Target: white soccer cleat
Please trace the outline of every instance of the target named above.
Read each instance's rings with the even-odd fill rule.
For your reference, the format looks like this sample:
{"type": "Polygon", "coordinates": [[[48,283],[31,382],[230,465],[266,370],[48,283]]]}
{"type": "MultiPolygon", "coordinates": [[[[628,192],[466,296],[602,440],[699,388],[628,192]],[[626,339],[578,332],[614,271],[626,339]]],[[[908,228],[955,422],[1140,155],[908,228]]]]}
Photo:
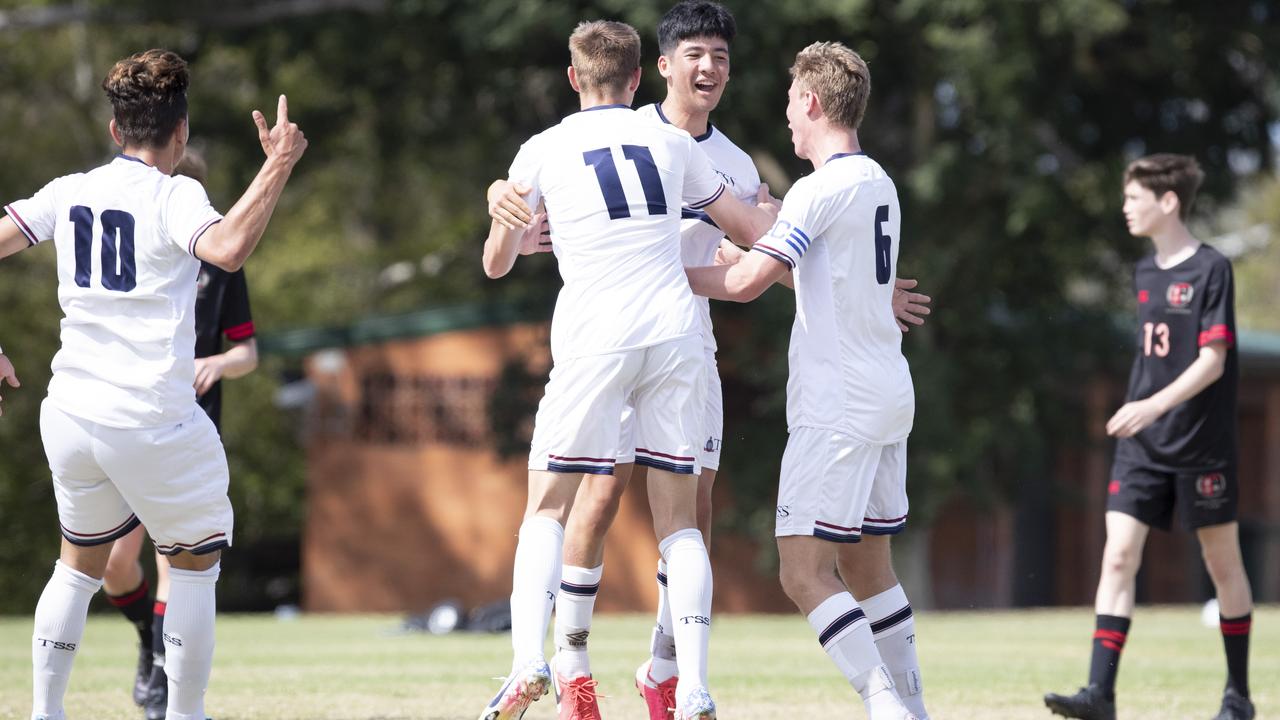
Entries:
{"type": "Polygon", "coordinates": [[[531,703],[544,696],[551,685],[551,673],[548,664],[542,660],[536,660],[508,676],[499,692],[490,702],[479,716],[479,720],[520,720],[531,703]]]}
{"type": "Polygon", "coordinates": [[[707,690],[701,687],[697,687],[688,694],[675,713],[675,720],[716,720],[716,706],[707,690]]]}

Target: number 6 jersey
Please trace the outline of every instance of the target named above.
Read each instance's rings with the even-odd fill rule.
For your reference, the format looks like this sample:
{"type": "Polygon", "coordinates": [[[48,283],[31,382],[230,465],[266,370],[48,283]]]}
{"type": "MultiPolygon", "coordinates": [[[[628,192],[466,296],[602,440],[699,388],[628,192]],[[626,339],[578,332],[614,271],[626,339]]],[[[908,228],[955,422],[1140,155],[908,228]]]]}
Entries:
{"type": "Polygon", "coordinates": [[[1197,358],[1202,347],[1212,342],[1224,342],[1228,350],[1223,376],[1195,396],[1170,410],[1133,438],[1118,441],[1117,455],[1168,472],[1216,471],[1235,462],[1235,438],[1237,372],[1233,276],[1229,260],[1213,248],[1202,244],[1191,257],[1166,270],[1157,266],[1154,256],[1147,256],[1137,263],[1134,277],[1138,308],[1137,349],[1125,401],[1146,399],[1175,381],[1197,358]]]}
{"type": "Polygon", "coordinates": [[[793,270],[796,298],[796,314],[790,343],[787,416],[789,428],[814,427],[839,431],[871,444],[889,444],[907,438],[914,419],[914,392],[908,364],[901,352],[901,335],[893,316],[892,301],[899,242],[900,210],[895,185],[877,162],[860,153],[834,155],[820,169],[796,182],[786,196],[775,227],[753,247],[753,252],[764,252],[793,270]]]}
{"type": "Polygon", "coordinates": [[[523,144],[509,171],[509,180],[532,187],[527,200],[533,208],[543,198],[548,213],[553,247],[564,284],[552,319],[551,346],[554,361],[645,347],[701,332],[695,302],[681,262],[681,204],[696,210],[713,203],[725,191],[721,181],[695,140],[681,129],[656,123],[623,105],[606,105],[577,112],[523,144]]]}
{"type": "Polygon", "coordinates": [[[48,399],[64,412],[103,425],[120,428],[145,428],[185,422],[195,408],[194,377],[194,310],[200,264],[193,254],[195,243],[206,230],[221,219],[199,182],[182,176],[171,177],[133,157],[121,155],[110,163],[88,172],[56,178],[30,198],[4,207],[32,245],[52,239],[56,245],[60,303],[64,316],[61,325],[61,348],[54,358],[48,399]]]}

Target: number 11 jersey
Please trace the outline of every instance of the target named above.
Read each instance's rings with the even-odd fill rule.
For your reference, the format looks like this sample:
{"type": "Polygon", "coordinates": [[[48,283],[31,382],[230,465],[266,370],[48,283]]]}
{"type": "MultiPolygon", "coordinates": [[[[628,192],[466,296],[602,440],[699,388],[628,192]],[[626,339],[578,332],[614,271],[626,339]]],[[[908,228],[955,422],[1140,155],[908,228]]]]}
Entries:
{"type": "Polygon", "coordinates": [[[640,348],[700,333],[695,303],[681,261],[681,204],[697,210],[713,203],[724,191],[723,184],[695,140],[681,129],[655,123],[623,105],[608,105],[577,112],[523,144],[510,169],[509,180],[532,187],[528,202],[534,207],[544,199],[549,219],[553,248],[564,284],[558,298],[552,324],[551,347],[555,362],[640,348]]]}
{"type": "Polygon", "coordinates": [[[65,413],[113,428],[148,428],[185,422],[196,408],[194,388],[194,310],[200,264],[193,254],[197,239],[223,217],[211,206],[202,185],[191,178],[169,176],[137,159],[123,154],[104,166],[53,180],[32,197],[4,207],[32,245],[52,239],[56,246],[60,303],[64,316],[61,325],[61,347],[53,360],[48,399],[65,413]]]}

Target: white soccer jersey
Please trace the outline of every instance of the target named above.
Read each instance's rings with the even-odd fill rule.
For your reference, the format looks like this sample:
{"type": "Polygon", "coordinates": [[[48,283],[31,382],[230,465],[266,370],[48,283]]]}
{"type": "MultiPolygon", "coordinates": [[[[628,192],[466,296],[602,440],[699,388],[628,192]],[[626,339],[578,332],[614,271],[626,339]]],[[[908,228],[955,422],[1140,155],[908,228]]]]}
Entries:
{"type": "Polygon", "coordinates": [[[62,412],[114,428],[144,428],[189,421],[194,403],[194,309],[200,263],[193,254],[196,239],[223,217],[213,209],[201,184],[187,177],[170,177],[135,158],[122,155],[110,163],[88,172],[56,178],[30,198],[4,207],[33,245],[51,239],[56,245],[60,303],[64,316],[61,326],[61,348],[53,359],[49,398],[62,412]]]}
{"type": "Polygon", "coordinates": [[[558,361],[649,346],[700,333],[695,304],[681,261],[680,230],[681,205],[697,211],[723,194],[725,186],[691,136],[677,128],[652,122],[624,105],[609,105],[578,112],[524,143],[510,169],[508,179],[534,188],[527,202],[536,208],[540,198],[545,200],[553,247],[564,283],[554,312],[551,336],[552,357],[558,361]]]}
{"type": "Polygon", "coordinates": [[[892,301],[899,245],[900,211],[896,188],[879,164],[861,153],[834,156],[823,167],[797,182],[786,196],[775,226],[752,250],[765,253],[793,269],[797,307],[789,352],[788,427],[826,427],[874,444],[890,444],[906,438],[913,424],[914,394],[908,364],[901,352],[901,334],[893,318],[892,301]]]}
{"type": "MultiPolygon", "coordinates": [[[[749,155],[733,143],[724,133],[709,124],[707,132],[694,138],[710,160],[713,168],[724,183],[727,191],[740,200],[754,205],[760,181],[757,170],[749,155]]],[[[686,207],[682,211],[681,235],[682,239],[682,260],[687,267],[699,267],[712,265],[721,240],[726,235],[704,211],[686,207]]],[[[701,296],[695,296],[700,327],[706,349],[713,355],[717,348],[710,315],[710,300],[701,296]]],[[[652,103],[637,109],[638,114],[669,126],[669,121],[662,112],[660,103],[652,103]]]]}

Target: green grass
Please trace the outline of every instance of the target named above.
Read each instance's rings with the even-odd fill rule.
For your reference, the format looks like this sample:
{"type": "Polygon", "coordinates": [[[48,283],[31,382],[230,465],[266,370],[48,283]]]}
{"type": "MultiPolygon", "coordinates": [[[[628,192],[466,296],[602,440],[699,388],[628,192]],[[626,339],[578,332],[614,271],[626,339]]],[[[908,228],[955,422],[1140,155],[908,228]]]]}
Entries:
{"type": "MultiPolygon", "coordinates": [[[[471,720],[498,686],[490,677],[504,673],[510,663],[508,636],[445,636],[395,635],[396,617],[308,616],[284,623],[268,616],[228,616],[219,620],[217,656],[206,708],[219,720],[279,719],[332,720],[471,720]]],[[[1086,672],[1092,617],[1087,610],[1058,611],[921,613],[916,624],[928,702],[934,720],[1046,720],[1040,697],[1045,690],[1075,690],[1086,672]]],[[[711,685],[724,720],[864,717],[861,705],[819,647],[802,617],[796,616],[719,616],[712,636],[711,685]]],[[[1121,719],[1205,720],[1215,714],[1225,672],[1219,634],[1199,624],[1198,608],[1140,608],[1127,646],[1120,679],[1121,719]]],[[[133,667],[132,628],[119,618],[95,614],[88,627],[68,695],[68,710],[71,720],[136,720],[140,715],[127,696],[133,667]]],[[[633,690],[630,677],[648,649],[649,618],[640,616],[609,616],[598,619],[591,640],[595,673],[601,684],[603,717],[644,719],[643,707],[633,690]]],[[[0,718],[25,718],[30,709],[30,618],[0,618],[0,718]]],[[[1275,717],[1280,698],[1280,607],[1255,612],[1252,679],[1260,717],[1275,717]]],[[[555,718],[554,703],[544,699],[528,711],[527,720],[555,718]]]]}

